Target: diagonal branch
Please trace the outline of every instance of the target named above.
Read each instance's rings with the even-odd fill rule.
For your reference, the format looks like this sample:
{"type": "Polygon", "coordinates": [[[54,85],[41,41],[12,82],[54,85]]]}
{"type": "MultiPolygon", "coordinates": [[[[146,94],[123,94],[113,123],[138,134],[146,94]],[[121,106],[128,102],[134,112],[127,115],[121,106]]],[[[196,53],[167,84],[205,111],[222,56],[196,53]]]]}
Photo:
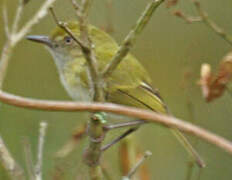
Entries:
{"type": "Polygon", "coordinates": [[[24,175],[24,171],[23,170],[16,162],[8,150],[3,140],[0,135],[0,162],[9,174],[11,178],[11,179],[16,180],[23,180],[25,179],[24,175]]]}
{"type": "Polygon", "coordinates": [[[229,35],[222,29],[212,20],[208,17],[207,13],[204,11],[203,10],[200,5],[200,2],[199,2],[195,0],[193,0],[193,2],[199,14],[202,19],[203,22],[217,34],[220,36],[231,45],[232,45],[232,36],[229,35]]]}
{"type": "Polygon", "coordinates": [[[115,55],[107,66],[103,72],[103,77],[106,78],[110,76],[120,63],[123,59],[127,55],[134,44],[136,40],[136,37],[140,34],[147,24],[151,18],[154,12],[164,0],[152,0],[151,3],[150,2],[141,16],[138,20],[135,26],[129,33],[124,40],[122,44],[119,48],[115,55]]]}

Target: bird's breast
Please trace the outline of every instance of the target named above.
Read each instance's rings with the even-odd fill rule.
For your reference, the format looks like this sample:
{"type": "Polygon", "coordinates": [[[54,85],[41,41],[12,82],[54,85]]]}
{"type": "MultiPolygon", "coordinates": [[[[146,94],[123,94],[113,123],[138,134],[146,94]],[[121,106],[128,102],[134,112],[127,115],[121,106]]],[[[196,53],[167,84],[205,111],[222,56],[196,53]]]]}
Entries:
{"type": "Polygon", "coordinates": [[[80,77],[74,73],[61,73],[60,76],[61,83],[62,83],[65,89],[71,98],[76,101],[91,101],[91,94],[89,88],[88,88],[85,86],[84,86],[83,82],[82,82],[80,77]]]}

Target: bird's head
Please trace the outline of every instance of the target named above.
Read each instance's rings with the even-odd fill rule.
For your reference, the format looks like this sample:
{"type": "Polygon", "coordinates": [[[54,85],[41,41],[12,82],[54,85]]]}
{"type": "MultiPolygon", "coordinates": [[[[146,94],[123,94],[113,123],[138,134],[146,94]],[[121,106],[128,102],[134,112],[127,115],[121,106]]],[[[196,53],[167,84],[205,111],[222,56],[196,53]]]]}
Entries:
{"type": "MultiPolygon", "coordinates": [[[[49,51],[52,55],[55,61],[58,66],[62,66],[68,61],[74,60],[76,58],[82,56],[82,52],[78,44],[61,28],[57,26],[51,33],[49,36],[43,35],[31,35],[27,36],[27,39],[45,45],[49,51]]],[[[78,37],[80,33],[79,26],[77,22],[68,22],[67,24],[67,28],[71,31],[74,36],[78,37]]]]}

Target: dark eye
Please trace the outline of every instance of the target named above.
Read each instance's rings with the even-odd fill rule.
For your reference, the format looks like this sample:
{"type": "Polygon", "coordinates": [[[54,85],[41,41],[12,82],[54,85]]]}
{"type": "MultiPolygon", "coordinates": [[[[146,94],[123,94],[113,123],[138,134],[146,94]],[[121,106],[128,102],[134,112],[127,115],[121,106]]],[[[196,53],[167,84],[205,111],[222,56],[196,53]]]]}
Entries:
{"type": "Polygon", "coordinates": [[[65,43],[67,44],[71,44],[72,42],[72,38],[68,36],[67,35],[64,39],[65,43]]]}

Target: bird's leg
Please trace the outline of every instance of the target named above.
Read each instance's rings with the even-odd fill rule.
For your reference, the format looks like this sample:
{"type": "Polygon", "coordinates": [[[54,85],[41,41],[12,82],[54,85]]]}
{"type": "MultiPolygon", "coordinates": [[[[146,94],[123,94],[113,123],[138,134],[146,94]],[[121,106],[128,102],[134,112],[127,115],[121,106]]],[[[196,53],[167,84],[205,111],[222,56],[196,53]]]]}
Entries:
{"type": "Polygon", "coordinates": [[[131,128],[126,131],[120,136],[116,138],[111,142],[108,144],[107,144],[101,148],[101,151],[104,151],[108,149],[115,144],[121,140],[129,135],[135,131],[140,127],[138,126],[131,128]]]}
{"type": "Polygon", "coordinates": [[[130,127],[133,126],[136,126],[146,123],[145,121],[141,120],[135,120],[133,121],[125,122],[121,123],[113,124],[105,126],[104,125],[104,130],[108,131],[111,130],[119,128],[129,127],[128,126],[130,127]]]}

